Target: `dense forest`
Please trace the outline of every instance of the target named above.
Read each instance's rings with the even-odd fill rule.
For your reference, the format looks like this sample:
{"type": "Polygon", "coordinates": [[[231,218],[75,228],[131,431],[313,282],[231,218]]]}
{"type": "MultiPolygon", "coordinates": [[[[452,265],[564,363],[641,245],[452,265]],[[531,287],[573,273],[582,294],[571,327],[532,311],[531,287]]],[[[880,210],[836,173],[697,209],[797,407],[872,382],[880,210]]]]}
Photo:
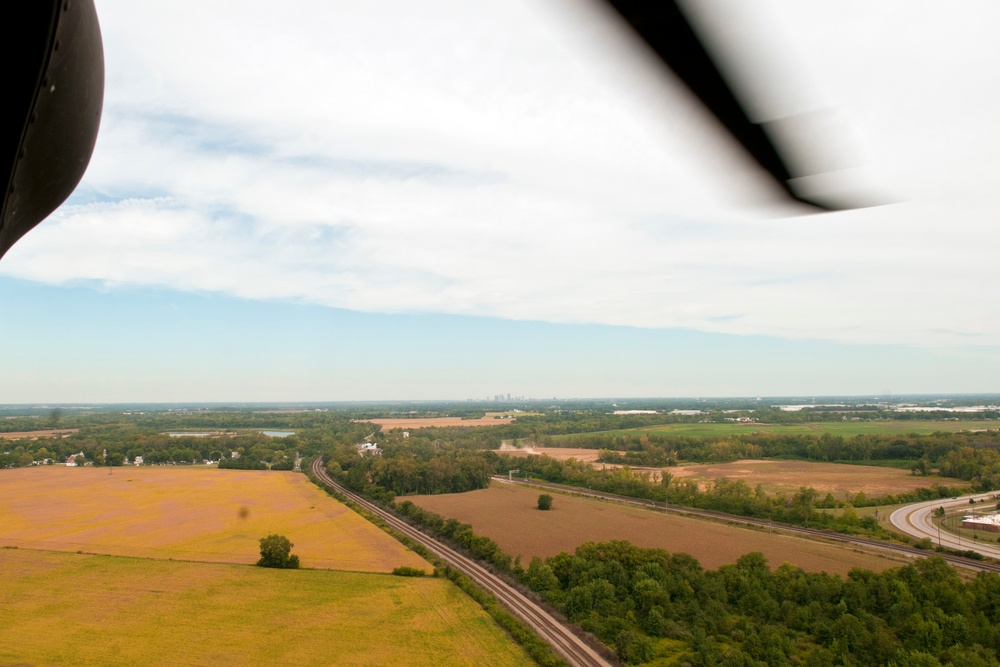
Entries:
{"type": "Polygon", "coordinates": [[[630,663],[645,663],[659,656],[680,654],[678,664],[694,666],[753,667],[863,665],[911,667],[984,667],[998,664],[996,654],[1000,646],[1000,575],[986,572],[967,582],[940,558],[928,558],[880,574],[855,568],[848,577],[806,572],[787,564],[772,572],[762,554],[750,553],[716,571],[706,571],[689,555],[636,547],[626,542],[582,544],[573,554],[563,553],[545,560],[533,559],[521,578],[574,621],[616,649],[623,660],[630,663]]]}

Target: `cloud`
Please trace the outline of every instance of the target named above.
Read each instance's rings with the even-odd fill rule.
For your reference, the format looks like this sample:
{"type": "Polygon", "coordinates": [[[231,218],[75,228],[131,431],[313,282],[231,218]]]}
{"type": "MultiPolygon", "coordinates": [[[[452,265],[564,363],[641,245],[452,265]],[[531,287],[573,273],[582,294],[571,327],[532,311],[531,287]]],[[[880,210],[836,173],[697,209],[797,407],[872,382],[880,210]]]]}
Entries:
{"type": "Polygon", "coordinates": [[[54,284],[144,285],[377,312],[434,312],[833,340],[931,346],[1000,344],[1000,313],[990,292],[998,204],[988,193],[999,172],[1000,141],[991,130],[999,99],[956,73],[973,56],[976,76],[995,81],[1000,60],[986,21],[966,24],[959,44],[927,53],[913,35],[956,31],[936,10],[906,11],[912,26],[902,34],[885,26],[896,17],[856,4],[840,16],[810,2],[777,7],[792,47],[839,98],[872,158],[873,174],[908,196],[906,204],[802,218],[757,193],[761,177],[745,172],[684,98],[632,55],[607,56],[615,38],[593,50],[584,48],[595,27],[584,18],[562,21],[563,4],[506,3],[245,3],[237,10],[218,3],[103,3],[99,7],[106,40],[108,74],[107,106],[95,158],[81,188],[71,201],[18,244],[0,265],[3,274],[54,284]]]}

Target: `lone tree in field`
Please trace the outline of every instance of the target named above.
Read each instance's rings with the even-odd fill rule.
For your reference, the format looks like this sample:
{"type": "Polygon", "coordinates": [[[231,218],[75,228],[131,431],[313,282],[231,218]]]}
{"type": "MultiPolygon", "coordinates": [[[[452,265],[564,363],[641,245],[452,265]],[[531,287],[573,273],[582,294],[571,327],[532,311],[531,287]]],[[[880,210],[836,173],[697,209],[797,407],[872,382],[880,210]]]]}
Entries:
{"type": "Polygon", "coordinates": [[[551,495],[545,494],[541,494],[538,498],[537,505],[539,510],[550,510],[552,506],[553,499],[551,495]]]}
{"type": "Polygon", "coordinates": [[[293,545],[285,536],[274,534],[260,539],[260,547],[261,559],[257,562],[258,566],[274,568],[295,569],[299,567],[299,557],[290,553],[293,545]]]}

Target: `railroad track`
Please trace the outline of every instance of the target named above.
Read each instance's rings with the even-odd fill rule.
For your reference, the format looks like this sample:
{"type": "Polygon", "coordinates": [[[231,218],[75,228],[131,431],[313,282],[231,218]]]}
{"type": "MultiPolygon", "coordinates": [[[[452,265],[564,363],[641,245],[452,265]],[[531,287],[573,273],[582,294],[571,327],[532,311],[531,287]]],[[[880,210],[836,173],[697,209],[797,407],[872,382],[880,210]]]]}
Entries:
{"type": "Polygon", "coordinates": [[[541,488],[567,492],[590,497],[606,499],[701,518],[706,518],[762,528],[775,528],[785,532],[887,551],[907,556],[924,557],[935,555],[954,565],[975,571],[1000,572],[1000,564],[976,560],[955,555],[919,549],[901,544],[893,544],[870,538],[850,535],[824,530],[773,522],[720,512],[676,505],[547,482],[520,480],[494,475],[494,480],[506,483],[516,483],[541,488]]]}
{"type": "Polygon", "coordinates": [[[396,531],[421,544],[454,568],[472,579],[476,584],[489,591],[513,614],[528,625],[574,667],[611,667],[617,664],[602,656],[598,651],[543,608],[479,563],[420,531],[387,511],[345,488],[332,479],[323,468],[322,458],[318,457],[312,464],[312,472],[323,482],[384,521],[396,531]]]}

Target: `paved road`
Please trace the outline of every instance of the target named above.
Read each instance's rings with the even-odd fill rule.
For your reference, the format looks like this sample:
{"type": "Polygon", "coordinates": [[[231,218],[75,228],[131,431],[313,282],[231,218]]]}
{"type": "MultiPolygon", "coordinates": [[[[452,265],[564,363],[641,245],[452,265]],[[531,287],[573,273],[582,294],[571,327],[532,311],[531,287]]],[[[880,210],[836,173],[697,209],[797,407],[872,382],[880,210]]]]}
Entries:
{"type": "Polygon", "coordinates": [[[939,530],[932,522],[933,513],[938,507],[950,508],[961,507],[982,509],[983,505],[970,505],[969,499],[990,501],[987,507],[993,508],[993,493],[967,495],[951,499],[940,499],[909,505],[895,511],[890,515],[890,520],[894,527],[918,539],[929,538],[935,544],[954,549],[975,551],[985,556],[1000,559],[1000,544],[996,543],[997,533],[979,532],[983,539],[973,540],[959,537],[951,533],[939,530]]]}
{"type": "Polygon", "coordinates": [[[394,515],[338,484],[325,471],[321,458],[317,458],[312,465],[312,471],[319,479],[368,511],[382,519],[394,529],[426,547],[454,568],[460,571],[482,587],[488,590],[513,614],[528,625],[574,667],[611,667],[617,663],[607,659],[564,624],[536,603],[473,559],[469,558],[411,526],[394,515]]]}

